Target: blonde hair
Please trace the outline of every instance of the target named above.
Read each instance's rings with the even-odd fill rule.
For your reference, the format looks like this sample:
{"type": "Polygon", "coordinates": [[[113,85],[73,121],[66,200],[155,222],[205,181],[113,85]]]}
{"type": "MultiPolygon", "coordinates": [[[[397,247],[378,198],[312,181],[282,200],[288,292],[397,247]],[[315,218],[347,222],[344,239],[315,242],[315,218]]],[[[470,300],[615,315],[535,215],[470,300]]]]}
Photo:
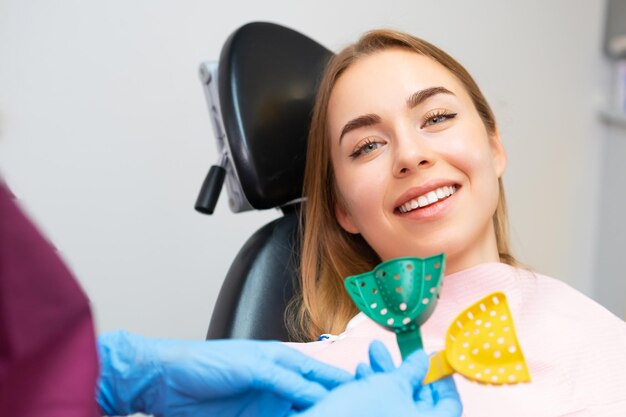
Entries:
{"type": "MultiPolygon", "coordinates": [[[[427,42],[404,33],[390,30],[376,30],[367,33],[355,43],[345,48],[330,60],[321,81],[313,111],[308,143],[303,193],[307,198],[302,224],[303,235],[300,265],[301,291],[290,303],[286,316],[290,337],[294,340],[314,340],[322,333],[339,333],[343,331],[347,323],[358,311],[344,289],[343,280],[346,276],[357,274],[373,269],[381,260],[360,235],[350,234],[342,229],[335,218],[335,207],[339,197],[335,182],[330,153],[330,141],[327,128],[327,109],[332,90],[344,71],[363,57],[391,48],[403,48],[428,57],[441,64],[459,79],[469,94],[490,136],[497,134],[494,114],[478,86],[464,67],[442,50],[427,42]]],[[[502,178],[499,182],[499,200],[493,219],[497,245],[501,261],[513,265],[517,263],[509,251],[507,224],[507,213],[502,178]]]]}

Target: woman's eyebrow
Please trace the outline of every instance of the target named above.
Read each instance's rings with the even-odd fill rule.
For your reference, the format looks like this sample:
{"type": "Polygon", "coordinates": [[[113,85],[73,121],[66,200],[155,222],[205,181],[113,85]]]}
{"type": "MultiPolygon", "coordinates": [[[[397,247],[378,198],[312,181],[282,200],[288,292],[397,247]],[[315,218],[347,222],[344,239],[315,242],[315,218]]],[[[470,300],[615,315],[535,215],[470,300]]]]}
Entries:
{"type": "Polygon", "coordinates": [[[429,98],[435,95],[440,94],[446,94],[455,95],[451,91],[441,86],[436,87],[432,87],[421,90],[416,92],[410,96],[407,100],[407,108],[411,109],[417,106],[429,98]]]}
{"type": "MultiPolygon", "coordinates": [[[[438,94],[446,94],[455,95],[451,91],[441,86],[436,87],[431,87],[416,92],[407,99],[407,105],[409,109],[412,109],[431,97],[438,94]]],[[[353,130],[363,127],[365,127],[377,124],[381,122],[380,116],[373,114],[369,114],[360,116],[349,121],[343,128],[340,135],[339,142],[340,144],[344,135],[353,130]]]]}
{"type": "Polygon", "coordinates": [[[380,123],[382,119],[378,115],[374,114],[366,114],[368,115],[363,115],[349,121],[343,128],[340,135],[339,142],[340,144],[344,135],[353,130],[363,127],[374,125],[380,123]]]}

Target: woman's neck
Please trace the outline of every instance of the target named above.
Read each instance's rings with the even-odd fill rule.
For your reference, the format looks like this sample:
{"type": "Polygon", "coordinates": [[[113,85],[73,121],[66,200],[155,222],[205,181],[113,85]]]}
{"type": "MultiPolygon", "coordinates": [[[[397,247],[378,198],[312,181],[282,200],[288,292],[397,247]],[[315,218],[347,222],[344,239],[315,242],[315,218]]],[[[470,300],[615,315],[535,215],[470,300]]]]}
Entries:
{"type": "Polygon", "coordinates": [[[500,259],[497,247],[497,243],[494,229],[492,224],[490,224],[479,239],[473,242],[471,246],[460,250],[456,253],[446,252],[446,258],[445,273],[450,274],[464,270],[480,264],[494,262],[500,262],[500,259]]]}

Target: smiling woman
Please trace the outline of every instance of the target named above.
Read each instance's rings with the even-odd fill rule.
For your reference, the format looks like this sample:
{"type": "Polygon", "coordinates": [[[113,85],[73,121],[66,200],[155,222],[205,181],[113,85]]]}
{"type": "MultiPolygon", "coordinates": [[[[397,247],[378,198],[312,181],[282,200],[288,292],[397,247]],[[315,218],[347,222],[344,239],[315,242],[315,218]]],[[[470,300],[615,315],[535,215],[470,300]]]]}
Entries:
{"type": "Polygon", "coordinates": [[[483,262],[500,261],[492,218],[499,200],[498,181],[504,170],[506,159],[498,132],[488,133],[465,88],[451,73],[431,58],[398,48],[393,48],[365,57],[345,71],[334,87],[328,105],[328,126],[333,170],[338,194],[341,198],[335,208],[337,221],[345,231],[362,236],[382,260],[405,256],[428,256],[446,251],[448,272],[455,272],[483,262]],[[367,113],[376,122],[345,132],[353,115],[367,113]],[[445,199],[445,190],[456,190],[445,199]],[[370,74],[376,74],[376,82],[372,82],[370,74]],[[399,210],[403,206],[410,209],[403,213],[399,210]]]}
{"type": "Polygon", "coordinates": [[[321,83],[313,115],[307,153],[304,192],[307,198],[301,268],[303,297],[291,305],[300,307],[292,333],[315,339],[321,333],[342,331],[357,311],[343,289],[341,278],[371,269],[382,260],[405,255],[418,256],[446,252],[448,273],[472,262],[471,253],[461,250],[472,240],[461,231],[472,227],[472,235],[483,233],[483,240],[495,240],[495,249],[491,243],[485,249],[473,242],[474,251],[483,250],[488,259],[517,265],[509,249],[505,195],[501,177],[506,161],[492,110],[474,80],[461,64],[432,44],[406,34],[389,31],[374,31],[336,55],[329,64],[321,83]],[[452,227],[442,230],[444,213],[463,185],[469,187],[461,199],[466,203],[453,205],[452,210],[462,212],[464,204],[475,203],[465,218],[456,220],[460,229],[452,227]],[[463,170],[470,170],[469,164],[492,181],[481,184],[470,182],[463,170]],[[494,163],[481,164],[476,158],[489,158],[488,149],[496,150],[499,174],[486,172],[494,163]],[[380,229],[381,222],[387,227],[405,222],[397,231],[408,238],[409,246],[400,243],[388,228],[380,229]],[[437,152],[447,156],[446,164],[428,155],[437,152]],[[440,199],[436,194],[446,189],[452,198],[440,199]],[[470,221],[471,215],[484,217],[480,223],[470,221]],[[413,208],[405,214],[400,212],[400,206],[413,208]],[[456,246],[448,243],[448,237],[457,240],[456,246]],[[438,214],[438,222],[427,221],[438,214]],[[420,239],[412,238],[419,232],[420,239]]]}
{"type": "MultiPolygon", "coordinates": [[[[471,76],[458,62],[432,44],[403,33],[381,30],[368,33],[357,42],[341,51],[329,62],[318,92],[309,137],[304,190],[306,198],[301,269],[302,297],[291,302],[292,337],[304,341],[317,339],[320,334],[342,333],[342,337],[295,346],[320,359],[351,370],[360,361],[366,361],[366,347],[372,338],[382,339],[399,358],[394,336],[359,313],[342,286],[344,277],[372,270],[379,262],[403,256],[427,257],[442,252],[446,253],[446,273],[436,310],[421,330],[426,352],[443,350],[447,328],[456,316],[475,301],[494,291],[506,293],[532,379],[530,384],[501,388],[456,379],[467,416],[538,415],[626,415],[626,357],[626,324],[594,302],[557,280],[520,268],[509,250],[505,199],[502,180],[507,158],[492,110],[471,76]]],[[[501,355],[496,340],[485,354],[501,355]]],[[[486,368],[479,371],[485,374],[499,370],[486,368]]]]}

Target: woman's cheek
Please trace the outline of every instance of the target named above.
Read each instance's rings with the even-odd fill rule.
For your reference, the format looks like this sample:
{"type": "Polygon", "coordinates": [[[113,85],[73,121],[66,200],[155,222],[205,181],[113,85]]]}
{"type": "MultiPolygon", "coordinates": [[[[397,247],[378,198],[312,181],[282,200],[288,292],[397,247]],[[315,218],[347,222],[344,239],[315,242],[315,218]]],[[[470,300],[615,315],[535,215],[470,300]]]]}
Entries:
{"type": "Polygon", "coordinates": [[[446,150],[450,162],[458,168],[467,173],[472,171],[490,166],[491,164],[489,149],[486,143],[486,138],[479,135],[471,135],[473,136],[457,137],[448,141],[446,150]]]}

